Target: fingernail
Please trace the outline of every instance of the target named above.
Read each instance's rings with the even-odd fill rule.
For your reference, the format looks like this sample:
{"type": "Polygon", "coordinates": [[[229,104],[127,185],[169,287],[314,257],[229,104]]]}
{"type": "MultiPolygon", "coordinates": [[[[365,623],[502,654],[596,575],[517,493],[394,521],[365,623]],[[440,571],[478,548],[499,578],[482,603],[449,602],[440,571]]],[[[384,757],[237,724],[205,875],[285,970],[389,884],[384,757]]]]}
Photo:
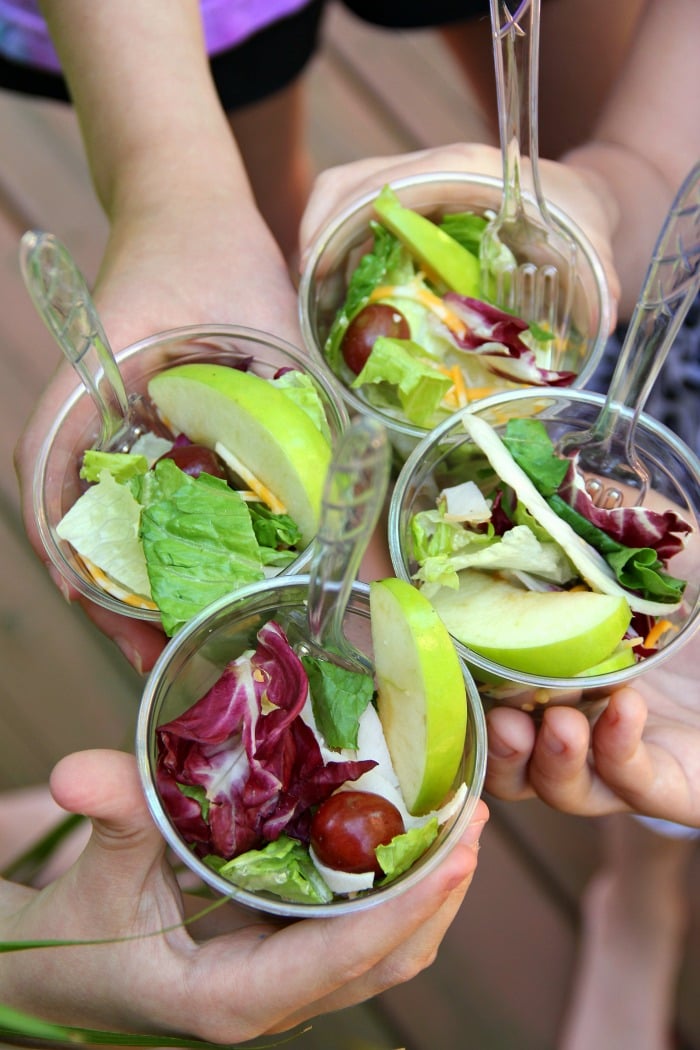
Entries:
{"type": "Polygon", "coordinates": [[[132,665],[139,675],[143,675],[143,667],[141,655],[128,639],[116,635],[113,640],[127,660],[132,665]]]}
{"type": "Polygon", "coordinates": [[[486,820],[475,822],[469,825],[464,834],[463,840],[474,849],[478,850],[480,838],[486,823],[486,820]]]}
{"type": "Polygon", "coordinates": [[[502,740],[498,735],[489,728],[488,743],[488,752],[489,756],[499,759],[509,758],[516,754],[516,751],[502,740]]]}
{"type": "Polygon", "coordinates": [[[549,728],[545,721],[540,731],[540,745],[544,747],[548,752],[554,755],[561,755],[565,750],[565,745],[549,728]]]}
{"type": "Polygon", "coordinates": [[[63,598],[68,604],[72,603],[71,593],[67,581],[53,566],[49,568],[49,573],[53,581],[63,598]]]}
{"type": "Polygon", "coordinates": [[[62,596],[67,604],[71,604],[71,596],[70,591],[68,585],[65,580],[61,579],[58,583],[58,588],[62,596]]]}

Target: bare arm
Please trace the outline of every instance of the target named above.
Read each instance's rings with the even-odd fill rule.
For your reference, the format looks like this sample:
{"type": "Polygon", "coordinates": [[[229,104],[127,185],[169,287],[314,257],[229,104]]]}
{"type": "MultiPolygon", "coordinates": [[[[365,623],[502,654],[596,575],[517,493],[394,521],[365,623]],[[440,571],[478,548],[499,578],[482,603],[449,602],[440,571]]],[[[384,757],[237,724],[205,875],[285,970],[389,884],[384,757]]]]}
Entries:
{"type": "MultiPolygon", "coordinates": [[[[243,163],[218,99],[209,70],[197,0],[153,0],[147,4],[124,5],[115,0],[95,4],[87,0],[44,0],[42,6],[72,93],[97,194],[111,221],[111,236],[96,289],[109,334],[119,345],[166,325],[203,320],[230,320],[270,327],[282,334],[296,335],[295,302],[279,250],[258,213],[243,163]],[[142,266],[144,251],[152,261],[147,274],[156,303],[137,297],[127,320],[123,308],[113,315],[113,303],[125,291],[119,286],[126,277],[124,260],[142,266]],[[261,275],[256,287],[276,293],[267,297],[235,294],[234,276],[250,281],[250,259],[256,259],[261,275]],[[162,286],[162,273],[167,269],[168,288],[162,286]]],[[[127,283],[127,303],[131,304],[136,286],[127,283]]]]}
{"type": "Polygon", "coordinates": [[[616,265],[622,281],[621,316],[629,316],[637,297],[652,248],[674,193],[700,154],[700,121],[697,114],[700,95],[700,65],[696,56],[700,32],[700,5],[694,0],[646,0],[630,47],[589,140],[565,154],[562,161],[594,178],[616,211],[613,242],[616,265]]]}
{"type": "MultiPolygon", "coordinates": [[[[196,0],[151,0],[145,4],[106,0],[46,0],[43,8],[72,93],[97,194],[109,218],[110,231],[94,294],[109,339],[117,349],[155,332],[187,324],[228,322],[263,329],[298,343],[296,297],[282,254],[256,207],[243,163],[212,83],[196,0]]],[[[31,505],[31,477],[39,448],[57,409],[77,381],[68,366],[61,368],[39,402],[20,439],[15,456],[28,536],[39,556],[45,559],[31,505]]],[[[87,615],[119,645],[133,665],[148,671],[165,642],[162,632],[148,625],[114,616],[90,604],[87,615]]]]}
{"type": "Polygon", "coordinates": [[[247,194],[246,178],[210,77],[197,0],[186,0],[174,5],[162,0],[127,7],[113,0],[96,5],[80,0],[44,0],[42,7],[71,90],[97,192],[104,207],[110,217],[121,208],[157,206],[167,194],[196,187],[198,178],[210,183],[211,164],[216,165],[220,180],[247,194]]]}

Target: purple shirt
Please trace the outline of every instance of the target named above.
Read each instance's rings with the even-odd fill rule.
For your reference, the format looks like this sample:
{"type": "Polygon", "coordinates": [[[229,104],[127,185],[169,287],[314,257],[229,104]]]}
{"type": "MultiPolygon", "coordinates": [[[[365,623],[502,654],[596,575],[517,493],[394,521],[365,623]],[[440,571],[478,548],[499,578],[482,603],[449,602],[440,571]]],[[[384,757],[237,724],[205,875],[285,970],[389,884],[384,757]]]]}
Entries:
{"type": "MultiPolygon", "coordinates": [[[[310,0],[199,0],[207,50],[210,56],[234,46],[270,24],[303,8],[310,0]]],[[[60,72],[61,66],[36,0],[0,0],[0,54],[11,60],[47,71],[60,72]]]]}

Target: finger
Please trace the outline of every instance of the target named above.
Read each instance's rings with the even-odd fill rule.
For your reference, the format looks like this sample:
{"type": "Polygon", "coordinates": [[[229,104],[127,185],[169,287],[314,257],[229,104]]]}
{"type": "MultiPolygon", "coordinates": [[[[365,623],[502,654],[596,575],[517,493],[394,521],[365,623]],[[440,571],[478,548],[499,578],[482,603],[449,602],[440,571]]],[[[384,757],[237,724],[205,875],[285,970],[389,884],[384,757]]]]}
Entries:
{"type": "Polygon", "coordinates": [[[435,871],[406,893],[367,910],[328,919],[306,920],[265,937],[259,927],[251,929],[247,954],[241,951],[242,939],[220,938],[201,947],[193,979],[201,990],[199,1036],[214,1041],[229,1041],[234,1023],[237,1039],[249,1038],[263,1031],[280,1031],[327,1010],[336,1009],[365,1000],[392,985],[410,978],[431,962],[439,943],[462,901],[476,869],[478,840],[488,816],[486,804],[480,802],[465,836],[435,871]],[[231,989],[245,976],[247,994],[242,1013],[240,1000],[234,1017],[223,1005],[231,1001],[231,989]],[[233,945],[240,955],[231,959],[233,945]],[[303,967],[289,962],[304,959],[303,967]]]}
{"type": "Polygon", "coordinates": [[[530,782],[538,796],[549,805],[564,812],[582,815],[599,815],[625,810],[630,808],[600,777],[589,759],[591,727],[586,715],[571,707],[551,707],[545,713],[537,736],[529,769],[530,782]]]}
{"type": "Polygon", "coordinates": [[[488,741],[488,758],[485,788],[496,797],[508,800],[518,800],[531,797],[534,793],[529,781],[528,768],[536,738],[536,727],[531,717],[523,711],[503,707],[492,709],[487,715],[488,741]]]}
{"type": "Polygon", "coordinates": [[[634,689],[627,687],[613,693],[606,708],[601,715],[593,729],[592,740],[596,763],[607,779],[612,776],[614,780],[619,782],[630,781],[630,769],[638,757],[648,713],[644,698],[634,689]]]}
{"type": "Polygon", "coordinates": [[[636,811],[652,816],[681,820],[687,819],[687,805],[692,793],[688,788],[687,777],[673,754],[661,747],[648,746],[643,739],[648,715],[646,703],[637,689],[627,687],[616,692],[595,728],[593,736],[593,752],[597,769],[601,777],[636,811]]]}
{"type": "Polygon", "coordinates": [[[98,628],[103,633],[115,643],[123,655],[139,674],[145,674],[150,671],[167,643],[167,639],[162,629],[156,625],[111,612],[82,597],[79,602],[88,617],[98,628]]]}
{"type": "Polygon", "coordinates": [[[64,758],[54,767],[49,780],[51,792],[55,800],[63,809],[90,817],[93,823],[91,846],[106,851],[138,852],[145,846],[155,854],[164,852],[164,844],[150,816],[140,783],[134,757],[123,752],[95,749],[72,754],[64,758]]]}

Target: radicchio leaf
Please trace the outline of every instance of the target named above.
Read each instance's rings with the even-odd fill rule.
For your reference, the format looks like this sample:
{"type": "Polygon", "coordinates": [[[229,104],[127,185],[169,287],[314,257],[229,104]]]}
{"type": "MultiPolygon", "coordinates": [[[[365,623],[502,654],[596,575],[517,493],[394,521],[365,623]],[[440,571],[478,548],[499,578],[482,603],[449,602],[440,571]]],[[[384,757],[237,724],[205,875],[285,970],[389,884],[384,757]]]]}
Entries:
{"type": "Polygon", "coordinates": [[[655,549],[659,558],[664,564],[683,549],[686,535],[692,531],[692,526],[675,512],[670,510],[659,512],[640,506],[607,509],[596,506],[585,488],[585,478],[577,468],[578,456],[574,456],[558,492],[563,500],[594,525],[622,544],[632,548],[648,547],[655,549]]]}
{"type": "Polygon", "coordinates": [[[307,842],[311,807],[321,802],[346,780],[354,780],[376,764],[373,760],[324,763],[315,733],[299,716],[308,694],[308,677],[279,624],[270,621],[258,631],[258,649],[229,663],[211,689],[185,713],[158,729],[157,783],[164,803],[179,832],[201,857],[213,853],[228,859],[277,838],[283,832],[307,842]],[[177,784],[203,788],[209,803],[206,821],[197,799],[183,793],[177,784]]]}
{"type": "Polygon", "coordinates": [[[569,386],[575,378],[575,373],[541,368],[537,363],[535,353],[521,338],[521,333],[528,329],[527,323],[519,318],[482,301],[449,292],[444,297],[455,314],[463,320],[467,328],[467,335],[461,336],[452,333],[456,343],[464,349],[477,352],[481,361],[494,373],[513,381],[531,385],[569,386]]]}

